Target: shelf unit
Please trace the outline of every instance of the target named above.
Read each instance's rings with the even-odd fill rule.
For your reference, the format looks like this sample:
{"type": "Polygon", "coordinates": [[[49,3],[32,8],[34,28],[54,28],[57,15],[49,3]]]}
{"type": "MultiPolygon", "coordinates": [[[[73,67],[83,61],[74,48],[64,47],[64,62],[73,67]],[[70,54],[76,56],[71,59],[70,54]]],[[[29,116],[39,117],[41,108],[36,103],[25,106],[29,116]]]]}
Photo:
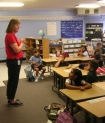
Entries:
{"type": "Polygon", "coordinates": [[[86,41],[84,40],[80,42],[76,41],[78,42],[74,41],[76,42],[72,42],[68,43],[70,42],[66,43],[63,43],[62,46],[62,52],[67,52],[69,54],[73,54],[78,52],[78,50],[81,46],[82,45],[86,45],[86,41]]]}
{"type": "Polygon", "coordinates": [[[102,37],[102,43],[104,50],[105,48],[105,37],[102,37]]]}
{"type": "Polygon", "coordinates": [[[102,39],[103,25],[103,23],[86,23],[86,31],[85,35],[86,37],[86,41],[91,41],[91,39],[97,38],[101,39],[100,38],[102,39]]]}
{"type": "Polygon", "coordinates": [[[44,39],[38,39],[30,37],[26,37],[25,40],[26,38],[25,49],[22,51],[25,51],[26,55],[26,60],[28,61],[31,56],[33,55],[32,51],[35,49],[38,49],[42,58],[49,58],[49,40],[47,39],[42,38],[44,39]]]}
{"type": "Polygon", "coordinates": [[[41,38],[43,39],[35,39],[36,41],[36,50],[37,48],[40,52],[41,57],[44,59],[45,58],[49,58],[49,40],[47,39],[41,38]]]}
{"type": "Polygon", "coordinates": [[[28,61],[31,56],[32,56],[32,52],[35,47],[36,49],[36,45],[35,38],[28,37],[24,38],[26,39],[25,48],[23,51],[25,51],[26,55],[26,60],[28,61]]]}

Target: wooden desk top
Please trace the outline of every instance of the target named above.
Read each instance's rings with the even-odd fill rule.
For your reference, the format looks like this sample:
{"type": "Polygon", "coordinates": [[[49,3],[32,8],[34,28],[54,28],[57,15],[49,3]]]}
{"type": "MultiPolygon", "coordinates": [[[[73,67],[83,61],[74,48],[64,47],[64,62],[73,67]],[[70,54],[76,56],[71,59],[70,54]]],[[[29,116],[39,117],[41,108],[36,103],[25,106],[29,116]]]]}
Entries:
{"type": "Polygon", "coordinates": [[[96,83],[92,83],[92,84],[101,88],[105,90],[105,82],[94,82],[96,83]]]}
{"type": "MultiPolygon", "coordinates": [[[[72,64],[72,67],[70,69],[66,69],[66,67],[57,67],[59,68],[52,67],[51,69],[63,77],[66,77],[67,78],[72,68],[77,68],[79,64],[72,64]]],[[[84,70],[82,70],[80,69],[82,73],[82,75],[85,75],[83,76],[87,75],[88,71],[84,70]]],[[[78,69],[79,69],[79,68],[78,67],[78,69]]]]}
{"type": "MultiPolygon", "coordinates": [[[[82,57],[67,57],[66,56],[65,61],[89,61],[94,59],[95,58],[82,57]]],[[[47,62],[57,62],[58,61],[58,57],[54,58],[50,58],[42,59],[42,61],[47,62]]]]}
{"type": "MultiPolygon", "coordinates": [[[[93,103],[90,103],[86,101],[78,103],[77,104],[81,107],[88,111],[99,118],[101,118],[105,116],[105,109],[104,111],[105,104],[105,100],[97,102],[93,103]]],[[[102,98],[103,98],[103,97],[102,96],[102,98]]],[[[93,98],[93,100],[94,100],[94,99],[93,98]]]]}
{"type": "Polygon", "coordinates": [[[44,58],[46,59],[42,59],[42,61],[47,63],[56,62],[58,61],[57,58],[44,58]]]}
{"type": "Polygon", "coordinates": [[[60,92],[61,92],[68,97],[74,101],[79,101],[87,99],[97,98],[98,97],[105,96],[105,90],[101,89],[101,88],[94,85],[93,84],[91,89],[87,89],[84,91],[79,90],[75,90],[71,89],[73,90],[69,89],[61,89],[60,92]]]}

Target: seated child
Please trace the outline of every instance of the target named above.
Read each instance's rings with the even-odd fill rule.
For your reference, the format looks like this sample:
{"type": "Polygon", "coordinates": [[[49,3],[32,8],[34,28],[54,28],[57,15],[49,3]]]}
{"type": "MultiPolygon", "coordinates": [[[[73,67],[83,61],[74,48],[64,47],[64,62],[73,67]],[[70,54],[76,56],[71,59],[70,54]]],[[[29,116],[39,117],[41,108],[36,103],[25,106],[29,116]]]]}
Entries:
{"type": "MultiPolygon", "coordinates": [[[[61,53],[56,64],[55,65],[56,69],[57,67],[61,67],[66,66],[67,69],[71,68],[71,64],[67,63],[69,62],[63,61],[65,60],[65,56],[64,53],[61,53]]],[[[57,81],[56,79],[57,82],[58,87],[60,83],[60,77],[57,73],[57,81]]]]}
{"type": "Polygon", "coordinates": [[[51,48],[50,53],[50,57],[56,57],[57,56],[57,52],[55,48],[51,48]]]}
{"type": "Polygon", "coordinates": [[[38,75],[40,70],[42,70],[42,73],[40,75],[41,79],[44,79],[44,74],[46,70],[46,69],[42,63],[42,57],[41,59],[40,54],[38,50],[34,50],[33,52],[33,56],[30,57],[29,62],[31,65],[32,63],[31,67],[32,65],[32,69],[36,71],[35,83],[36,82],[38,82],[38,78],[39,80],[38,75]]]}
{"type": "Polygon", "coordinates": [[[67,69],[71,68],[71,64],[68,64],[70,63],[63,60],[65,60],[65,56],[64,53],[61,53],[56,64],[55,65],[56,69],[57,67],[68,66],[66,67],[67,69]]]}
{"type": "Polygon", "coordinates": [[[97,45],[96,49],[100,49],[101,50],[101,54],[105,54],[105,49],[103,48],[102,47],[102,43],[97,43],[97,45]]]}
{"type": "Polygon", "coordinates": [[[103,66],[103,62],[101,56],[101,50],[100,49],[96,49],[94,53],[94,57],[96,62],[98,63],[99,67],[102,67],[103,66]]]}
{"type": "Polygon", "coordinates": [[[65,85],[67,89],[77,89],[83,91],[86,89],[88,89],[92,87],[92,85],[88,83],[83,80],[82,73],[79,69],[75,69],[73,68],[69,74],[69,78],[67,79],[66,80],[65,85]]]}
{"type": "Polygon", "coordinates": [[[55,48],[51,48],[50,54],[57,54],[57,52],[55,48]]]}
{"type": "MultiPolygon", "coordinates": [[[[87,89],[89,89],[93,86],[92,85],[88,83],[83,80],[82,73],[79,69],[75,69],[73,68],[69,74],[69,78],[67,80],[66,78],[65,85],[67,89],[70,89],[79,90],[83,91],[87,89]]],[[[74,114],[80,111],[80,108],[77,106],[76,105],[73,109],[73,112],[74,114]]]]}
{"type": "Polygon", "coordinates": [[[83,56],[81,57],[85,56],[83,57],[89,57],[89,52],[88,54],[87,47],[83,45],[82,45],[77,54],[77,56],[83,56]]]}
{"type": "Polygon", "coordinates": [[[94,60],[93,60],[89,62],[87,68],[88,72],[89,71],[86,77],[86,80],[85,81],[91,84],[94,82],[98,82],[98,78],[96,72],[96,71],[98,67],[98,63],[94,60]]]}

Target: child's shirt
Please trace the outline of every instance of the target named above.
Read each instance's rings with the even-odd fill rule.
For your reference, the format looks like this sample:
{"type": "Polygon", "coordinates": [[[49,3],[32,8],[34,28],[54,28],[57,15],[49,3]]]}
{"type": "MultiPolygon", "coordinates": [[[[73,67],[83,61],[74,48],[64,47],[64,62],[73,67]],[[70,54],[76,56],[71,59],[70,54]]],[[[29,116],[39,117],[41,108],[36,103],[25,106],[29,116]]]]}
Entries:
{"type": "Polygon", "coordinates": [[[42,59],[39,55],[39,57],[33,56],[31,56],[29,60],[30,61],[35,61],[37,65],[38,64],[42,64],[42,59]]]}
{"type": "Polygon", "coordinates": [[[86,57],[89,57],[89,55],[87,51],[86,51],[84,53],[83,51],[83,55],[86,57]]]}
{"type": "Polygon", "coordinates": [[[101,55],[100,54],[96,54],[95,56],[94,54],[94,58],[97,60],[101,60],[101,55]]]}
{"type": "Polygon", "coordinates": [[[96,72],[92,71],[89,71],[86,78],[86,82],[91,83],[89,84],[96,82],[98,82],[98,78],[96,72]]]}
{"type": "Polygon", "coordinates": [[[58,67],[68,66],[69,64],[69,62],[63,61],[64,62],[61,61],[58,67]]]}
{"type": "MultiPolygon", "coordinates": [[[[69,85],[73,85],[76,86],[76,85],[75,81],[71,80],[68,78],[67,78],[65,82],[71,84],[69,85]]],[[[85,81],[83,80],[82,79],[80,85],[77,86],[85,85],[85,81]]]]}

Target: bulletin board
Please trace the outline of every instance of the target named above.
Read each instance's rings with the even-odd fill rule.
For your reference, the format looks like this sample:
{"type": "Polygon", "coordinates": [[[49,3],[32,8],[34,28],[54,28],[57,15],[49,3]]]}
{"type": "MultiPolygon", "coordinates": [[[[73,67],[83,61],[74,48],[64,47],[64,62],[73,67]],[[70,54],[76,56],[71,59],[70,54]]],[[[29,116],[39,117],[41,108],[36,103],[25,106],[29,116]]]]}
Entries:
{"type": "Polygon", "coordinates": [[[61,21],[61,38],[82,38],[83,36],[83,20],[75,20],[77,21],[74,20],[72,21],[61,21]]]}

